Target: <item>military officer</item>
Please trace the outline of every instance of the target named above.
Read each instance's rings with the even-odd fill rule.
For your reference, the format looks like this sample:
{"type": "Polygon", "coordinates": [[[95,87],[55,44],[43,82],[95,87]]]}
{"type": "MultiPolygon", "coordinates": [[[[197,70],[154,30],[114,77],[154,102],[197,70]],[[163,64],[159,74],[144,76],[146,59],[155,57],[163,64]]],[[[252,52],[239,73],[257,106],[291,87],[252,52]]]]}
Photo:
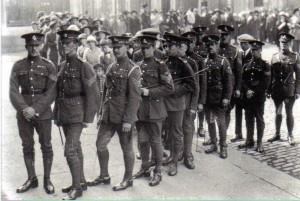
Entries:
{"type": "Polygon", "coordinates": [[[28,191],[29,189],[38,187],[38,180],[36,175],[34,163],[35,159],[34,144],[34,128],[39,136],[43,158],[44,170],[44,188],[47,194],[52,194],[55,190],[53,184],[51,183],[50,176],[53,158],[53,153],[51,141],[51,121],[52,115],[51,104],[54,100],[56,95],[55,85],[56,87],[57,75],[56,68],[52,62],[40,56],[40,51],[43,46],[43,41],[44,35],[39,33],[28,33],[21,36],[25,41],[26,45],[25,46],[28,53],[27,57],[15,63],[12,69],[10,80],[10,100],[17,112],[17,120],[20,137],[22,141],[23,153],[25,164],[27,170],[28,178],[25,183],[16,190],[17,193],[22,193],[28,191]]]}
{"type": "MultiPolygon", "coordinates": [[[[160,32],[158,31],[146,29],[145,29],[136,33],[137,38],[140,35],[150,35],[155,37],[159,36],[160,32]]],[[[154,57],[157,59],[162,60],[164,56],[163,52],[157,48],[157,44],[161,42],[160,40],[156,40],[155,43],[154,57]]],[[[141,49],[140,49],[135,52],[134,51],[133,57],[133,61],[135,62],[139,62],[143,60],[143,54],[141,49]]]]}
{"type": "Polygon", "coordinates": [[[193,136],[195,128],[194,126],[194,122],[197,112],[199,93],[199,78],[198,71],[199,69],[198,62],[189,56],[187,55],[190,45],[193,41],[193,39],[191,38],[183,37],[188,35],[191,33],[184,33],[179,42],[180,43],[179,54],[182,60],[187,62],[186,65],[187,65],[193,70],[193,74],[195,79],[195,90],[191,92],[186,94],[186,109],[184,113],[183,122],[183,137],[184,135],[183,142],[184,140],[183,147],[183,153],[184,165],[189,169],[194,169],[195,167],[193,161],[192,148],[192,144],[193,136]]]}
{"type": "Polygon", "coordinates": [[[157,60],[154,56],[156,37],[149,35],[145,35],[138,37],[141,43],[141,47],[144,59],[139,65],[140,65],[142,72],[142,79],[141,83],[142,99],[140,107],[138,111],[138,121],[136,125],[139,137],[138,141],[140,149],[142,162],[141,168],[137,174],[135,174],[135,179],[145,175],[145,173],[149,170],[151,162],[149,160],[149,150],[151,145],[152,154],[154,155],[155,167],[153,176],[149,182],[149,186],[155,186],[159,184],[162,178],[161,170],[163,154],[161,133],[163,120],[167,117],[167,111],[163,99],[166,96],[174,92],[174,87],[171,75],[166,64],[162,61],[157,60]]]}
{"type": "Polygon", "coordinates": [[[168,131],[171,137],[172,144],[171,153],[170,157],[167,160],[169,165],[168,176],[175,176],[177,173],[177,164],[181,151],[183,147],[183,131],[182,129],[184,112],[187,108],[186,103],[186,94],[194,92],[195,88],[195,80],[193,70],[189,66],[186,60],[181,59],[179,56],[179,52],[181,37],[170,33],[165,33],[164,36],[168,45],[167,51],[168,53],[168,58],[166,62],[171,73],[174,82],[175,92],[165,98],[165,102],[168,113],[168,131]]]}
{"type": "Polygon", "coordinates": [[[80,32],[72,30],[66,30],[58,32],[66,56],[66,60],[60,64],[59,68],[57,89],[58,95],[55,104],[55,121],[58,126],[62,126],[66,141],[65,144],[65,154],[72,178],[72,185],[61,190],[65,193],[69,193],[63,199],[72,200],[82,196],[82,191],[87,189],[87,187],[83,169],[83,157],[80,138],[83,128],[87,127],[87,123],[92,123],[97,110],[97,105],[99,101],[96,79],[96,75],[92,67],[87,63],[82,61],[76,54],[78,45],[78,41],[77,38],[80,32]]]}
{"type": "Polygon", "coordinates": [[[116,61],[109,66],[106,72],[106,81],[104,89],[104,102],[102,110],[102,115],[101,122],[96,143],[101,175],[91,182],[91,185],[110,184],[110,178],[108,170],[109,153],[107,146],[116,131],[118,133],[121,147],[123,152],[123,156],[125,165],[125,171],[122,182],[114,186],[112,190],[116,191],[123,190],[133,185],[132,175],[134,164],[134,160],[132,128],[137,120],[137,113],[141,99],[140,80],[141,74],[139,66],[136,65],[129,59],[127,54],[129,41],[130,37],[126,36],[110,36],[109,38],[112,42],[114,56],[116,57],[116,61]]]}
{"type": "Polygon", "coordinates": [[[226,114],[226,125],[228,129],[230,122],[230,114],[231,110],[234,106],[235,102],[235,99],[240,97],[240,92],[242,76],[242,62],[241,55],[237,48],[233,46],[230,44],[231,40],[231,35],[234,31],[234,28],[230,26],[226,25],[220,25],[219,24],[218,29],[220,33],[220,47],[219,54],[224,57],[228,60],[233,73],[233,83],[232,81],[233,87],[233,96],[231,99],[231,103],[227,109],[226,114]]]}
{"type": "Polygon", "coordinates": [[[295,145],[293,133],[294,122],[293,111],[294,101],[300,97],[300,63],[299,54],[294,52],[290,51],[290,47],[291,43],[294,38],[291,34],[282,32],[284,33],[280,33],[279,42],[280,52],[273,55],[271,63],[271,84],[269,92],[271,95],[275,105],[276,109],[276,120],[275,118],[276,131],[275,135],[267,141],[270,142],[277,141],[281,139],[280,132],[281,125],[282,119],[282,112],[283,102],[285,105],[286,114],[287,118],[288,140],[291,145],[295,145]]]}
{"type": "Polygon", "coordinates": [[[206,45],[208,52],[208,56],[204,62],[204,68],[209,68],[207,71],[207,85],[206,83],[207,90],[202,95],[206,97],[205,112],[205,116],[207,120],[208,124],[208,129],[212,145],[205,151],[207,154],[215,152],[218,150],[217,143],[216,134],[215,119],[217,122],[219,133],[220,141],[219,139],[220,149],[220,157],[224,159],[227,158],[227,154],[226,133],[227,132],[226,125],[225,114],[228,109],[230,103],[230,99],[232,95],[233,87],[233,83],[232,72],[229,61],[224,57],[218,55],[219,37],[218,35],[210,34],[203,37],[203,41],[206,45]]]}
{"type": "MultiPolygon", "coordinates": [[[[202,38],[208,30],[208,27],[204,26],[200,26],[198,27],[194,27],[193,29],[196,33],[196,38],[197,38],[196,42],[196,46],[193,51],[194,53],[195,51],[196,55],[199,55],[203,63],[204,60],[207,56],[207,52],[204,44],[202,40],[202,38]]],[[[204,109],[202,108],[201,110],[201,107],[198,111],[199,126],[197,134],[201,137],[205,137],[203,122],[204,124],[204,109]]],[[[209,141],[202,143],[205,145],[209,145],[210,143],[209,141]]],[[[205,78],[202,76],[200,77],[200,81],[201,83],[201,78],[205,78]]],[[[205,106],[202,103],[203,107],[205,106]]],[[[201,90],[200,93],[202,93],[201,90]]],[[[201,85],[200,86],[201,88],[201,85]]]]}
{"type": "MultiPolygon", "coordinates": [[[[243,140],[242,131],[242,126],[243,106],[243,102],[241,97],[239,97],[235,99],[235,136],[232,140],[231,138],[231,142],[237,142],[243,140]]],[[[251,35],[247,34],[243,34],[237,37],[241,48],[242,62],[242,67],[252,59],[251,47],[250,46],[249,41],[256,40],[251,35]]]]}
{"type": "Polygon", "coordinates": [[[266,92],[268,88],[270,81],[270,77],[271,73],[270,71],[270,67],[261,57],[262,47],[265,43],[255,40],[248,42],[250,43],[253,57],[250,62],[246,63],[243,70],[242,85],[242,97],[245,109],[245,113],[247,133],[246,143],[238,146],[241,148],[250,148],[254,146],[254,124],[256,119],[257,131],[257,146],[256,151],[261,153],[265,150],[263,150],[262,140],[264,132],[265,125],[264,120],[264,105],[266,98],[266,92]]]}

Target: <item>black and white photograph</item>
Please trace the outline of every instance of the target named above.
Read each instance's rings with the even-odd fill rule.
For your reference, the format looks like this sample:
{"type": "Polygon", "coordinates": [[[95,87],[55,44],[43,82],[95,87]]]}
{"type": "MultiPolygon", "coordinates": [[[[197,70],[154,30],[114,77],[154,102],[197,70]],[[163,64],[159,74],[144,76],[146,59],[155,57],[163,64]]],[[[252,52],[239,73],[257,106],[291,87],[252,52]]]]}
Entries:
{"type": "Polygon", "coordinates": [[[1,200],[36,200],[132,201],[143,200],[147,201],[256,200],[300,200],[300,0],[1,0],[1,27],[1,64],[0,68],[1,82],[1,139],[1,176],[1,200]]]}

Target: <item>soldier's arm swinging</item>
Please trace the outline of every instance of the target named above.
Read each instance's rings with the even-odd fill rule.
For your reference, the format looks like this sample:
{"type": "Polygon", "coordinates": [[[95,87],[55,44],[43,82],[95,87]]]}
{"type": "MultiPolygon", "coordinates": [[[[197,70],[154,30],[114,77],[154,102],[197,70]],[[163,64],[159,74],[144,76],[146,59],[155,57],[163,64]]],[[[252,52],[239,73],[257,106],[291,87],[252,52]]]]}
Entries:
{"type": "Polygon", "coordinates": [[[300,59],[298,54],[297,57],[297,61],[295,67],[295,72],[296,76],[294,77],[296,77],[295,84],[295,97],[296,99],[300,98],[300,59]]]}

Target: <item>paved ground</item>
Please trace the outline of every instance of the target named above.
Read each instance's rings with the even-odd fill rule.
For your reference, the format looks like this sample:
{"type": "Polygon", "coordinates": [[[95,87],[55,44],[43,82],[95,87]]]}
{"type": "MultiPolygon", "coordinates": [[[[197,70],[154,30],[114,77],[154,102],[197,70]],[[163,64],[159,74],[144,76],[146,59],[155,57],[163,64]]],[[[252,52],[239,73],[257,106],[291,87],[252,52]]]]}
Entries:
{"type": "MultiPolygon", "coordinates": [[[[217,199],[247,199],[300,200],[300,159],[299,146],[290,147],[286,141],[271,144],[265,143],[266,154],[262,155],[250,150],[246,152],[237,150],[238,143],[230,144],[229,149],[229,156],[227,160],[222,160],[217,155],[204,155],[203,139],[194,139],[193,149],[196,167],[193,171],[186,169],[183,165],[179,165],[179,174],[175,177],[168,177],[164,167],[163,180],[159,187],[148,187],[146,179],[134,180],[134,187],[122,192],[114,193],[109,186],[90,187],[81,200],[130,200],[135,199],[152,200],[163,199],[172,200],[176,199],[180,200],[217,199]],[[196,152],[196,143],[200,152],[196,152]]],[[[60,140],[57,127],[53,126],[52,138],[54,151],[54,159],[52,171],[52,179],[56,189],[56,193],[50,196],[46,195],[41,185],[43,176],[42,159],[38,143],[36,147],[36,168],[40,183],[40,187],[24,194],[16,194],[14,190],[26,180],[26,174],[22,154],[21,143],[16,125],[15,113],[8,99],[8,81],[11,67],[14,61],[22,57],[25,53],[16,53],[18,54],[3,55],[1,72],[2,110],[2,136],[1,140],[2,176],[2,200],[29,200],[46,199],[53,200],[60,199],[63,195],[59,189],[70,184],[71,179],[65,158],[63,156],[63,149],[60,140]]],[[[87,179],[92,179],[99,175],[99,168],[97,160],[95,147],[96,131],[95,125],[91,125],[82,136],[82,141],[85,159],[85,173],[87,179]]],[[[109,146],[111,155],[109,167],[112,180],[112,184],[119,182],[122,178],[124,168],[121,150],[116,136],[109,146]]],[[[274,134],[274,109],[272,101],[267,99],[265,116],[266,122],[266,129],[264,141],[274,134]]],[[[295,140],[300,141],[300,112],[299,100],[297,101],[294,108],[295,120],[295,140]]],[[[268,60],[275,49],[268,46],[263,57],[268,60]]],[[[234,136],[234,117],[228,133],[228,140],[234,136]]],[[[286,128],[283,123],[282,131],[284,139],[286,136],[286,128]]],[[[141,162],[136,160],[135,171],[137,171],[141,162]]],[[[34,137],[37,143],[37,136],[34,137]]]]}

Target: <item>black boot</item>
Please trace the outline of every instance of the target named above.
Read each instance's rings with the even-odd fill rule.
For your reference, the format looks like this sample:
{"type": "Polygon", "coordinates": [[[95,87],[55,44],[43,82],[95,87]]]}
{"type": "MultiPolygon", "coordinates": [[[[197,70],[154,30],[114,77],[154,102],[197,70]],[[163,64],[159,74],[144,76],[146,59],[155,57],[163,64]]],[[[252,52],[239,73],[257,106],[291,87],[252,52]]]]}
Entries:
{"type": "Polygon", "coordinates": [[[247,141],[243,144],[238,145],[238,148],[241,149],[248,149],[253,148],[255,143],[254,142],[252,139],[251,141],[247,141]]]}
{"type": "Polygon", "coordinates": [[[159,184],[162,179],[161,173],[159,172],[154,172],[153,176],[149,182],[149,186],[153,186],[151,187],[155,186],[159,185],[159,184]]]}
{"type": "Polygon", "coordinates": [[[44,171],[44,189],[47,194],[53,194],[55,191],[54,185],[52,183],[50,179],[50,174],[52,165],[52,161],[53,161],[52,157],[48,157],[50,158],[45,158],[43,159],[44,171]]]}
{"type": "Polygon", "coordinates": [[[77,189],[73,188],[68,192],[67,196],[64,197],[63,200],[76,200],[77,198],[82,196],[82,189],[77,189]]]}
{"type": "Polygon", "coordinates": [[[206,154],[210,154],[218,151],[218,148],[216,144],[215,143],[211,143],[213,144],[206,150],[205,151],[206,154]]]}
{"type": "Polygon", "coordinates": [[[129,180],[125,180],[118,184],[114,186],[113,187],[113,191],[118,191],[127,189],[128,187],[132,187],[133,185],[133,180],[131,179],[127,179],[129,180]]]}
{"type": "Polygon", "coordinates": [[[205,133],[203,128],[199,128],[197,134],[198,132],[198,136],[201,137],[205,137],[205,133]]]}
{"type": "Polygon", "coordinates": [[[227,148],[228,147],[222,146],[220,148],[220,158],[225,159],[228,157],[227,148]]]}
{"type": "Polygon", "coordinates": [[[90,182],[87,182],[87,185],[90,186],[96,186],[102,184],[106,184],[104,185],[109,184],[110,184],[111,180],[112,179],[108,176],[104,177],[105,176],[100,176],[98,177],[94,180],[90,182]]]}
{"type": "Polygon", "coordinates": [[[289,134],[288,137],[288,141],[291,146],[295,146],[296,144],[296,142],[295,142],[293,134],[289,134]]]}
{"type": "MultiPolygon", "coordinates": [[[[72,184],[71,186],[67,186],[69,187],[62,188],[62,192],[65,193],[67,193],[73,189],[73,188],[72,184]]],[[[87,189],[87,183],[80,183],[80,184],[82,191],[86,191],[87,189]]]]}
{"type": "Polygon", "coordinates": [[[273,137],[267,140],[267,141],[272,143],[272,142],[281,140],[280,134],[276,133],[273,137]]]}
{"type": "Polygon", "coordinates": [[[195,169],[195,166],[191,157],[186,157],[184,160],[184,165],[189,169],[195,169]]]}
{"type": "Polygon", "coordinates": [[[177,163],[173,162],[172,161],[169,165],[168,174],[169,176],[173,176],[177,175],[177,163]]]}
{"type": "Polygon", "coordinates": [[[135,174],[133,176],[134,179],[137,179],[143,177],[150,177],[151,172],[150,171],[148,168],[143,168],[141,167],[139,171],[135,174]]]}
{"type": "Polygon", "coordinates": [[[233,142],[238,142],[243,140],[243,137],[239,134],[237,134],[235,138],[231,139],[231,142],[235,143],[233,142]]]}
{"type": "Polygon", "coordinates": [[[263,142],[257,142],[257,146],[255,150],[260,153],[264,153],[264,149],[262,143],[263,142]]]}
{"type": "Polygon", "coordinates": [[[16,190],[16,193],[22,193],[27,191],[31,188],[35,188],[38,187],[38,181],[37,177],[32,177],[34,178],[29,178],[25,183],[16,190]]]}

